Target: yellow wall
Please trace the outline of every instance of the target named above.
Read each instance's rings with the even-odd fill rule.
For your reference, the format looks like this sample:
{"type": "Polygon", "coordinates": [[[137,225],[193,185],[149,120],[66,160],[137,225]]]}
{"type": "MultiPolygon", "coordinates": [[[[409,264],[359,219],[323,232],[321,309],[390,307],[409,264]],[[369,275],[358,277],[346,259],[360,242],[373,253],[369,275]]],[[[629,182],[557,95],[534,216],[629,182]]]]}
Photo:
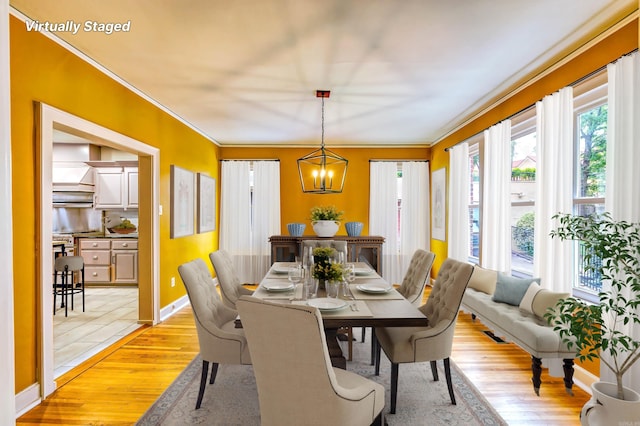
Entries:
{"type": "MultiPolygon", "coordinates": [[[[169,199],[170,164],[174,164],[196,172],[203,172],[217,178],[219,149],[212,143],[40,34],[26,31],[24,23],[10,16],[11,101],[12,133],[13,226],[14,239],[16,392],[20,392],[37,381],[37,326],[38,322],[37,251],[37,216],[39,195],[36,185],[36,142],[34,136],[34,101],[43,102],[123,134],[160,149],[160,202],[168,213],[170,204],[169,199]]],[[[217,249],[218,233],[214,232],[175,239],[169,239],[169,214],[164,214],[160,221],[160,307],[164,306],[184,295],[185,291],[177,274],[177,265],[197,257],[205,259],[210,251],[217,249]],[[176,276],[177,285],[170,289],[169,282],[171,276],[176,276]]]]}
{"type": "Polygon", "coordinates": [[[430,149],[426,148],[348,148],[342,149],[331,147],[331,150],[344,157],[349,161],[347,175],[343,192],[339,194],[308,194],[302,193],[296,160],[312,151],[315,148],[238,148],[222,147],[221,152],[221,159],[279,159],[281,174],[281,233],[287,235],[287,223],[298,222],[307,224],[304,235],[314,235],[309,219],[310,209],[317,205],[334,205],[345,213],[338,235],[347,235],[343,224],[350,221],[364,222],[363,235],[368,235],[369,199],[369,159],[411,159],[422,160],[428,158],[430,149]]]}

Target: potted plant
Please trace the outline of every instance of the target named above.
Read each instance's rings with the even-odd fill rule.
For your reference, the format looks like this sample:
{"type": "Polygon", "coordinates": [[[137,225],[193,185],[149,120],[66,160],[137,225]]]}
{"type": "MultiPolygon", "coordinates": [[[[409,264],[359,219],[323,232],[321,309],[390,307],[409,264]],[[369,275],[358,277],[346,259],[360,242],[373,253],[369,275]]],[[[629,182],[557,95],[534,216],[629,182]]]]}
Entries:
{"type": "Polygon", "coordinates": [[[338,211],[335,206],[316,206],[311,209],[310,218],[315,234],[320,237],[332,237],[337,233],[344,211],[338,211]]]}
{"type": "MultiPolygon", "coordinates": [[[[335,298],[336,291],[336,287],[343,278],[344,269],[340,263],[331,262],[329,256],[324,256],[320,254],[315,254],[315,250],[325,250],[328,248],[315,248],[314,253],[314,264],[312,272],[313,277],[318,280],[318,288],[326,289],[329,296],[330,290],[331,287],[335,298]]],[[[333,249],[329,248],[329,250],[336,251],[333,249]]]]}
{"type": "Polygon", "coordinates": [[[325,285],[326,276],[325,271],[331,264],[331,258],[336,255],[336,250],[331,247],[316,247],[312,249],[313,263],[313,268],[311,272],[313,278],[318,279],[319,288],[324,289],[325,285]]]}
{"type": "MultiPolygon", "coordinates": [[[[599,302],[594,305],[573,297],[559,300],[554,309],[544,315],[546,319],[560,335],[569,348],[575,347],[581,361],[597,358],[616,375],[616,384],[599,382],[592,385],[594,398],[583,408],[583,420],[592,409],[602,410],[604,400],[611,399],[623,402],[623,407],[609,408],[606,413],[620,414],[627,407],[631,407],[633,419],[637,420],[640,413],[640,394],[623,386],[623,376],[640,357],[640,341],[624,330],[629,326],[640,326],[640,317],[638,310],[640,303],[640,223],[631,223],[624,221],[614,221],[608,212],[601,215],[579,216],[560,214],[553,217],[559,220],[559,227],[550,233],[552,237],[580,242],[583,246],[585,270],[599,274],[607,289],[599,293],[599,302]]],[[[611,424],[620,424],[609,418],[611,424]]]]}

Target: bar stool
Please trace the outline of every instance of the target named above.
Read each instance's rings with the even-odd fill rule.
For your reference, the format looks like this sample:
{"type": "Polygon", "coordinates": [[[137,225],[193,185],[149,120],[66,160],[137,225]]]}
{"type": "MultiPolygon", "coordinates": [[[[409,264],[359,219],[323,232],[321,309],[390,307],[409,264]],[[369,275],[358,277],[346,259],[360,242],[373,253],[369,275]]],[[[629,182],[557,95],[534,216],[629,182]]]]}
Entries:
{"type": "Polygon", "coordinates": [[[84,278],[84,262],[82,256],[60,256],[55,259],[54,270],[53,292],[54,296],[53,313],[56,314],[56,297],[59,293],[61,297],[61,308],[65,307],[65,318],[68,314],[68,295],[71,294],[71,309],[74,310],[74,293],[82,293],[82,310],[85,311],[84,278]],[[59,272],[62,280],[58,283],[58,274],[59,272]]]}

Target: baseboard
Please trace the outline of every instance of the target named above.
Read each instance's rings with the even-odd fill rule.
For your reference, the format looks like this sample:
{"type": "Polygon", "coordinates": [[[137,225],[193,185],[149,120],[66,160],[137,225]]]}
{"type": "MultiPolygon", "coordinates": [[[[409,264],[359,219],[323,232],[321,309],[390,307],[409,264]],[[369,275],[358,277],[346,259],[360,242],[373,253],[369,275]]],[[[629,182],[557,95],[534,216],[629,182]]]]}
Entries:
{"type": "MultiPolygon", "coordinates": [[[[160,322],[161,322],[167,319],[182,308],[190,304],[188,297],[188,295],[185,295],[166,306],[160,310],[160,322]]],[[[213,278],[214,285],[217,286],[218,284],[217,278],[213,278]]]]}
{"type": "Polygon", "coordinates": [[[40,391],[40,387],[37,383],[30,386],[21,392],[15,395],[16,413],[16,419],[41,403],[40,391]]]}
{"type": "Polygon", "coordinates": [[[586,370],[580,366],[574,365],[574,373],[573,380],[575,385],[576,385],[586,392],[591,395],[592,394],[591,387],[592,384],[599,381],[599,377],[586,370]]]}
{"type": "Polygon", "coordinates": [[[160,322],[164,321],[173,315],[173,314],[189,304],[189,300],[187,295],[185,295],[171,303],[160,310],[160,322]]]}

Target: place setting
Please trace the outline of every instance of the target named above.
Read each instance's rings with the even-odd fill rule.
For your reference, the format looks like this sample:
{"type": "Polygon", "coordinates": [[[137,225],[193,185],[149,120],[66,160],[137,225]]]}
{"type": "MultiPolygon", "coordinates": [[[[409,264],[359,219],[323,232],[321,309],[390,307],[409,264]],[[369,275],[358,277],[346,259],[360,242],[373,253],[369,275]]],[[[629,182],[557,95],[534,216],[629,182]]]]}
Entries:
{"type": "Polygon", "coordinates": [[[354,298],[360,300],[377,300],[381,299],[392,300],[399,300],[403,299],[403,296],[395,290],[395,288],[382,280],[376,281],[366,283],[350,284],[349,289],[353,295],[354,298]]]}
{"type": "Polygon", "coordinates": [[[277,273],[279,279],[268,280],[264,280],[260,285],[254,294],[254,296],[265,299],[276,300],[299,300],[303,298],[304,292],[304,288],[303,284],[304,278],[304,270],[298,265],[294,264],[285,266],[280,264],[272,267],[272,273],[277,273]]]}

